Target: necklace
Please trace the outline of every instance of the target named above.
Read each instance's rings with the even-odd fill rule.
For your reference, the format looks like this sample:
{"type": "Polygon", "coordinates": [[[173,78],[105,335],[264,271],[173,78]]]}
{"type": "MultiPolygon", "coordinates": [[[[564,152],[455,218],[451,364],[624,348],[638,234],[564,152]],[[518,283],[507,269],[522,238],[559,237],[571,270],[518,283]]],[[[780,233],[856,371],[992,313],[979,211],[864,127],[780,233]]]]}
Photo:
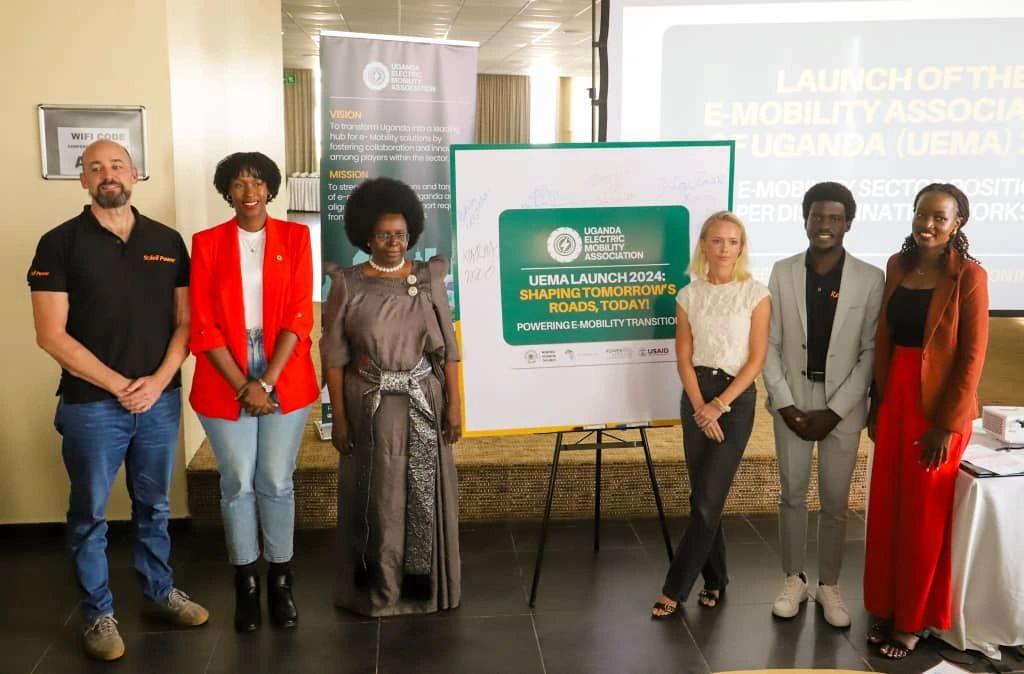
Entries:
{"type": "Polygon", "coordinates": [[[403,259],[393,266],[384,266],[374,261],[372,257],[366,262],[377,271],[384,273],[393,273],[402,267],[406,265],[406,260],[403,259]]]}
{"type": "Polygon", "coordinates": [[[406,261],[403,259],[396,265],[392,267],[385,267],[376,263],[372,257],[367,261],[371,268],[381,273],[393,273],[401,270],[404,266],[406,261]]]}
{"type": "Polygon", "coordinates": [[[258,255],[265,239],[262,229],[255,232],[251,232],[239,226],[239,238],[243,246],[250,254],[254,256],[258,255]]]}

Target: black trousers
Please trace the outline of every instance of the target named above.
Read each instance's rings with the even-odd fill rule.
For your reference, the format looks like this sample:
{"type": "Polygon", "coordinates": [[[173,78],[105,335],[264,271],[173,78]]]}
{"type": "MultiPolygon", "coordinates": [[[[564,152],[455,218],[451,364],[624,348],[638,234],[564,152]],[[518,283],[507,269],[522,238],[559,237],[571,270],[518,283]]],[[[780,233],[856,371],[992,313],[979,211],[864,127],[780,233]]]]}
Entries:
{"type": "MultiPolygon", "coordinates": [[[[752,384],[731,405],[731,411],[722,415],[718,422],[725,436],[724,442],[719,443],[705,436],[693,419],[694,410],[684,391],[681,404],[684,453],[691,487],[689,522],[666,577],[662,592],[666,596],[680,602],[685,601],[700,572],[703,576],[705,588],[722,591],[728,583],[725,544],[721,523],[721,516],[727,496],[752,431],[756,399],[756,389],[752,384]]],[[[697,367],[697,383],[706,402],[723,392],[734,378],[721,370],[697,367]]]]}

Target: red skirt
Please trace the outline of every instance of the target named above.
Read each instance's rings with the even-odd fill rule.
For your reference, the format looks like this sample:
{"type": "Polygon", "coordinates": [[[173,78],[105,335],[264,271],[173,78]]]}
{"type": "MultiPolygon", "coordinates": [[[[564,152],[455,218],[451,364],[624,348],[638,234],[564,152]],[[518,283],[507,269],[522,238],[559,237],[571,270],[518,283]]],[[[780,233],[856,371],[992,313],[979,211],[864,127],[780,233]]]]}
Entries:
{"type": "Polygon", "coordinates": [[[948,461],[937,470],[927,471],[919,461],[921,447],[915,443],[931,425],[922,411],[921,371],[922,349],[896,346],[892,356],[889,377],[878,414],[867,518],[864,587],[864,605],[874,615],[892,620],[896,631],[915,632],[930,627],[947,630],[950,626],[951,563],[950,558],[951,525],[955,483],[961,457],[971,432],[970,424],[960,433],[951,434],[948,461]]]}

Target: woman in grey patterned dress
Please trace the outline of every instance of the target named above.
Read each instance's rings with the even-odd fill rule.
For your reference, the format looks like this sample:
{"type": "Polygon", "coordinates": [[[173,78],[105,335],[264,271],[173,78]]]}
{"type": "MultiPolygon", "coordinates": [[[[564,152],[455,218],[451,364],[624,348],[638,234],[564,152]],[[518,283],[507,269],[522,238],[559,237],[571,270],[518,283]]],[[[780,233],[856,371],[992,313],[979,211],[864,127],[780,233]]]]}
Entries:
{"type": "Polygon", "coordinates": [[[376,616],[431,612],[458,607],[460,596],[460,559],[458,541],[458,488],[452,446],[461,436],[461,409],[457,382],[458,352],[444,280],[449,263],[438,256],[427,262],[405,260],[405,254],[423,231],[424,209],[411,188],[397,180],[379,178],[365,181],[351,193],[344,211],[345,230],[350,242],[372,256],[365,264],[330,270],[331,291],[324,310],[324,331],[321,346],[333,417],[332,442],[339,452],[338,501],[339,566],[336,604],[361,615],[376,616]]]}

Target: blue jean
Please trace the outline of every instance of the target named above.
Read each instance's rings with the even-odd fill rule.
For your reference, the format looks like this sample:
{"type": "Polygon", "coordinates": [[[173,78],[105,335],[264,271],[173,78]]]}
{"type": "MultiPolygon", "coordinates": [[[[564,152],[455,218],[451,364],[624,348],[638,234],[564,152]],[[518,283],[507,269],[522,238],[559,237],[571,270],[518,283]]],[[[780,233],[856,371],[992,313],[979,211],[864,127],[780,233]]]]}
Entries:
{"type": "Polygon", "coordinates": [[[63,437],[62,452],[71,487],[67,517],[67,540],[82,595],[82,612],[87,621],[113,612],[113,597],[108,584],[106,507],[115,477],[121,464],[125,463],[127,488],[132,504],[132,520],[135,528],[134,565],[143,592],[149,599],[163,599],[173,587],[173,576],[169,565],[170,541],[167,529],[169,517],[168,493],[176,454],[181,407],[180,388],[164,392],[149,411],[139,414],[131,414],[114,399],[78,404],[58,403],[54,426],[63,437]]]}
{"type": "MultiPolygon", "coordinates": [[[[237,421],[199,416],[217,460],[220,477],[222,518],[224,523],[229,560],[234,566],[255,562],[259,557],[259,540],[258,531],[262,533],[264,557],[271,562],[287,562],[293,555],[294,509],[293,475],[298,451],[309,410],[308,406],[283,415],[280,411],[255,418],[243,412],[237,421]]],[[[248,370],[250,377],[259,377],[267,368],[261,330],[249,330],[248,370]]]]}

